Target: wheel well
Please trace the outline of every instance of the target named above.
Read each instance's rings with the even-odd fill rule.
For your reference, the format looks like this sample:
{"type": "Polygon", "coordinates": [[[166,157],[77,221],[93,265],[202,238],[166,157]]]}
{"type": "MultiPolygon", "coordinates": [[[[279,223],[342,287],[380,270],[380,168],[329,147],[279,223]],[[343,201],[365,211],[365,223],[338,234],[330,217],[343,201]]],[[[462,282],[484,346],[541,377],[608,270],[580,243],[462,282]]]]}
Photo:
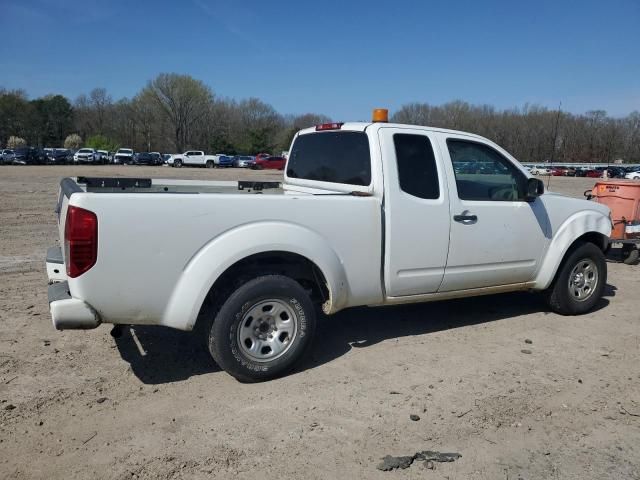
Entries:
{"type": "Polygon", "coordinates": [[[608,237],[598,232],[587,232],[575,240],[567,251],[571,251],[578,243],[592,243],[602,250],[603,252],[606,251],[609,245],[609,241],[608,237]]]}
{"type": "Polygon", "coordinates": [[[281,251],[271,251],[252,255],[237,262],[228,268],[213,284],[201,308],[200,315],[206,307],[215,309],[221,305],[232,292],[252,278],[265,275],[274,274],[286,276],[296,281],[308,291],[313,302],[317,304],[326,304],[329,300],[329,292],[326,279],[321,270],[310,260],[304,256],[289,252],[281,251]]]}

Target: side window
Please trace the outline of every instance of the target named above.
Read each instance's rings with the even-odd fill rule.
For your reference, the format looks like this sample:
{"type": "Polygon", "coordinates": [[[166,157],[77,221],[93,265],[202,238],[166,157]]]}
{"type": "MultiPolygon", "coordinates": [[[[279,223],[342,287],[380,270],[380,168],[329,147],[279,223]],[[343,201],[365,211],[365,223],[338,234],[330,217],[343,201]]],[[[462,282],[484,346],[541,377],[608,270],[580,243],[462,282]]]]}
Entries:
{"type": "Polygon", "coordinates": [[[428,137],[424,135],[406,134],[393,134],[397,162],[399,182],[401,190],[413,196],[424,199],[436,199],[440,197],[438,177],[433,147],[428,137]]]}
{"type": "Polygon", "coordinates": [[[518,201],[524,198],[526,186],[526,177],[507,159],[495,150],[487,145],[470,141],[454,139],[448,139],[447,144],[454,170],[459,198],[463,200],[492,201],[518,201]]]}

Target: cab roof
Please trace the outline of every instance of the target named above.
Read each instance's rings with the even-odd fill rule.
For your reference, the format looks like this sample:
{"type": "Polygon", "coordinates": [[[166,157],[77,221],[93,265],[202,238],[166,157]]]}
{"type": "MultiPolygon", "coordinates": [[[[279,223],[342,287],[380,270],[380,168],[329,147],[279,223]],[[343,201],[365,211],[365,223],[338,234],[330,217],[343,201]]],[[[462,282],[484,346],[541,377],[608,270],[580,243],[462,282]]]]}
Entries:
{"type": "MultiPolygon", "coordinates": [[[[341,124],[341,128],[322,130],[325,131],[361,131],[363,132],[370,129],[391,128],[400,128],[418,130],[430,131],[448,134],[462,135],[479,139],[486,140],[487,139],[479,135],[463,131],[427,126],[407,124],[380,122],[346,122],[341,124]]],[[[317,131],[315,126],[298,131],[300,135],[319,132],[317,131]]]]}

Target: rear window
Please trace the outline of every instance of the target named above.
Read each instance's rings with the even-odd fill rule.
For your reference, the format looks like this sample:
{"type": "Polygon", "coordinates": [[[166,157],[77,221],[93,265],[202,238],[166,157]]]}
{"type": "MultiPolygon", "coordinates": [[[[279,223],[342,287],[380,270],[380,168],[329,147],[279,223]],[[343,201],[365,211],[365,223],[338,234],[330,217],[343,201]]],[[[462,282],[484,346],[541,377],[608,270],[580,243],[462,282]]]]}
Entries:
{"type": "Polygon", "coordinates": [[[365,186],[371,184],[371,169],[369,144],[367,136],[364,132],[330,132],[314,133],[298,136],[293,145],[289,158],[287,169],[287,177],[327,182],[365,186]]]}
{"type": "Polygon", "coordinates": [[[424,199],[439,199],[439,192],[438,177],[434,153],[430,140],[425,135],[403,134],[396,134],[393,136],[396,153],[400,187],[405,192],[413,196],[424,199]]]}

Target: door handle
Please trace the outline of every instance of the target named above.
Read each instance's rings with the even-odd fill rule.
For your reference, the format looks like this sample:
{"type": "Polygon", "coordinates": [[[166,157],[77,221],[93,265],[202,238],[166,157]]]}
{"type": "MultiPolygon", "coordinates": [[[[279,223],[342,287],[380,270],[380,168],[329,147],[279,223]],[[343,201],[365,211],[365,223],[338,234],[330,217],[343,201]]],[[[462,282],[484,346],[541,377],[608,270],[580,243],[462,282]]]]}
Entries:
{"type": "Polygon", "coordinates": [[[453,216],[453,220],[457,222],[476,222],[477,220],[477,215],[472,215],[462,214],[460,215],[455,215],[453,216]]]}

